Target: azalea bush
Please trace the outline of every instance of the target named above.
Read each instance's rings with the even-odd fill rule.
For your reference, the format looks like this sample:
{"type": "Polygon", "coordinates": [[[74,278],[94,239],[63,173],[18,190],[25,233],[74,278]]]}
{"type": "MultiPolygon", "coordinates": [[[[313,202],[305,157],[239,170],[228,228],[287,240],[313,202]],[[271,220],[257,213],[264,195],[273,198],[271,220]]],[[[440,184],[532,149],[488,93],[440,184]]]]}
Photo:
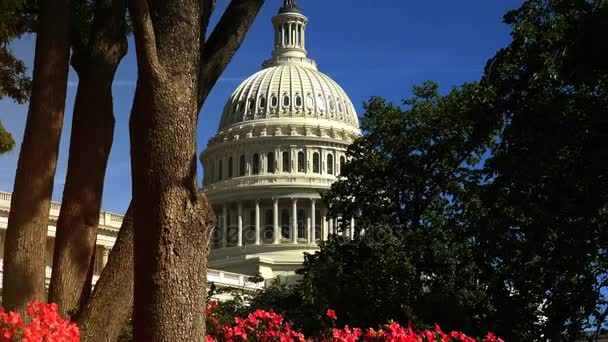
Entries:
{"type": "Polygon", "coordinates": [[[371,342],[449,342],[453,341],[474,342],[502,342],[504,341],[489,332],[484,339],[476,339],[457,331],[444,333],[437,324],[433,330],[419,330],[412,328],[411,324],[405,327],[396,322],[391,322],[378,329],[369,328],[365,330],[347,325],[341,328],[334,326],[338,315],[332,310],[328,308],[326,315],[329,322],[327,330],[324,335],[313,338],[306,337],[301,333],[293,329],[289,323],[285,321],[282,315],[273,312],[258,309],[244,318],[236,318],[233,325],[224,325],[220,323],[214,312],[217,302],[213,301],[207,305],[207,342],[264,342],[271,341],[290,342],[294,341],[301,342],[315,341],[322,342],[354,342],[358,341],[371,342]]]}
{"type": "Polygon", "coordinates": [[[47,304],[34,301],[29,304],[26,312],[28,319],[24,320],[19,313],[13,312],[5,312],[3,308],[0,308],[0,341],[3,342],[76,342],[80,341],[80,337],[79,330],[76,324],[67,319],[62,318],[59,312],[57,305],[53,303],[47,304]]]}

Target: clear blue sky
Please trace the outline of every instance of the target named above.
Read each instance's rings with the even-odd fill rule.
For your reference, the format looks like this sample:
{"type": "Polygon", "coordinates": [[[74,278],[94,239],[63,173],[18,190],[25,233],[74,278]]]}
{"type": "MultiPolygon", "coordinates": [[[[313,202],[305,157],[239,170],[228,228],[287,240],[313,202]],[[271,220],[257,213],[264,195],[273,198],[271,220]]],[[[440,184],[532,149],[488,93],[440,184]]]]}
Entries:
{"type": "MultiPolygon", "coordinates": [[[[309,18],[307,33],[307,46],[309,57],[316,60],[321,71],[333,78],[344,88],[357,108],[359,115],[363,115],[361,104],[372,96],[382,96],[396,102],[410,95],[411,86],[427,80],[436,80],[444,92],[461,83],[478,79],[488,58],[510,41],[508,27],[502,23],[502,16],[509,9],[518,7],[522,0],[323,0],[299,0],[298,4],[309,18]]],[[[198,128],[198,153],[205,148],[208,139],[215,133],[225,101],[242,80],[260,69],[261,62],[270,56],[273,40],[271,20],[283,0],[267,0],[241,48],[210,95],[203,109],[198,128]]],[[[130,199],[131,187],[128,123],[137,72],[133,44],[130,39],[129,52],[120,66],[113,86],[115,114],[117,120],[114,143],[106,176],[103,204],[105,210],[121,213],[125,211],[130,199]]],[[[4,99],[0,104],[0,119],[17,140],[17,147],[13,152],[0,157],[0,191],[12,191],[19,150],[25,124],[27,107],[4,99]]],[[[71,118],[77,82],[76,74],[70,72],[66,112],[54,189],[53,200],[61,200],[67,165],[71,118]]],[[[31,67],[34,54],[34,37],[26,37],[12,44],[13,51],[31,67]]],[[[212,25],[216,22],[227,5],[229,0],[218,0],[217,10],[212,25]]]]}

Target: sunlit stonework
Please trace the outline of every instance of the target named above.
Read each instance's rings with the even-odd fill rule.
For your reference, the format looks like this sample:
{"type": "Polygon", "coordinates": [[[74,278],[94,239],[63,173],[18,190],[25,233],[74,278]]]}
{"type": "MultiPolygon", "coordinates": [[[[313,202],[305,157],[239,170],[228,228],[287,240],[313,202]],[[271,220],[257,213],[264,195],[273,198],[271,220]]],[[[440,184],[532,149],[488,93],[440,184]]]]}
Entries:
{"type": "MultiPolygon", "coordinates": [[[[338,84],[317,69],[315,61],[307,58],[305,31],[308,21],[294,2],[286,0],[272,21],[275,29],[274,49],[271,58],[263,63],[263,69],[245,80],[232,94],[225,105],[218,131],[200,157],[204,170],[203,186],[218,215],[218,225],[215,231],[209,267],[249,275],[259,272],[267,279],[280,275],[290,275],[302,264],[304,252],[312,252],[317,249],[317,242],[332,234],[337,224],[334,220],[327,220],[327,208],[319,198],[336,180],[346,159],[345,152],[347,147],[360,133],[357,114],[348,96],[338,84]]],[[[354,222],[350,222],[348,234],[353,231],[354,222]]]]}

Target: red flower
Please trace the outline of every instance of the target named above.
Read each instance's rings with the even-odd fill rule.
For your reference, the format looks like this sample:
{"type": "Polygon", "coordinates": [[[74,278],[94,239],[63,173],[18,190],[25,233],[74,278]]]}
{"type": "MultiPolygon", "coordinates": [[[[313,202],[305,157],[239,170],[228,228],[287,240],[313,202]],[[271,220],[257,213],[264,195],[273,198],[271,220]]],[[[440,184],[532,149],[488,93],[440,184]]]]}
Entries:
{"type": "Polygon", "coordinates": [[[328,309],[326,313],[327,316],[332,319],[335,320],[337,319],[337,316],[334,310],[330,309],[328,309]]]}

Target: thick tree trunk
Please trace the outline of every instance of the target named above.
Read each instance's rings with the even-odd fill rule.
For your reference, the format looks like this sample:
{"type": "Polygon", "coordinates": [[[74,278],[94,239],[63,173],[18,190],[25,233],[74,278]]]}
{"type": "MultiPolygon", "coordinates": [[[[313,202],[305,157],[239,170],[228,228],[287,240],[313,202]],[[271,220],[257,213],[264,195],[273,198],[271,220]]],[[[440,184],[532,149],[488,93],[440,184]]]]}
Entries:
{"type": "Polygon", "coordinates": [[[72,63],[79,76],[79,81],[74,108],[69,158],[61,211],[58,219],[53,260],[53,272],[49,290],[49,301],[57,303],[63,315],[82,306],[80,299],[89,296],[83,292],[87,287],[87,275],[95,248],[106,167],[113,139],[114,125],[112,90],[112,84],[117,66],[126,52],[127,46],[125,28],[125,1],[97,0],[95,8],[95,17],[92,24],[92,32],[87,45],[75,42],[72,63]]]}
{"type": "Polygon", "coordinates": [[[133,299],[133,228],[132,211],[131,205],[125,216],[115,244],[110,255],[107,263],[87,303],[80,312],[77,321],[83,342],[107,342],[116,341],[132,309],[133,299]]]}
{"type": "Polygon", "coordinates": [[[172,2],[161,0],[134,0],[132,8],[138,65],[138,81],[130,123],[134,216],[134,341],[148,342],[165,341],[203,341],[205,334],[205,316],[206,270],[210,236],[215,218],[209,203],[196,183],[196,136],[200,21],[199,0],[172,2]]]}
{"type": "Polygon", "coordinates": [[[33,86],[24,136],[19,157],[5,243],[3,289],[3,305],[7,309],[24,313],[27,303],[33,299],[45,301],[45,260],[48,219],[59,144],[61,134],[66,93],[69,53],[69,0],[48,0],[41,3],[41,7],[37,31],[33,78],[33,86]]]}

